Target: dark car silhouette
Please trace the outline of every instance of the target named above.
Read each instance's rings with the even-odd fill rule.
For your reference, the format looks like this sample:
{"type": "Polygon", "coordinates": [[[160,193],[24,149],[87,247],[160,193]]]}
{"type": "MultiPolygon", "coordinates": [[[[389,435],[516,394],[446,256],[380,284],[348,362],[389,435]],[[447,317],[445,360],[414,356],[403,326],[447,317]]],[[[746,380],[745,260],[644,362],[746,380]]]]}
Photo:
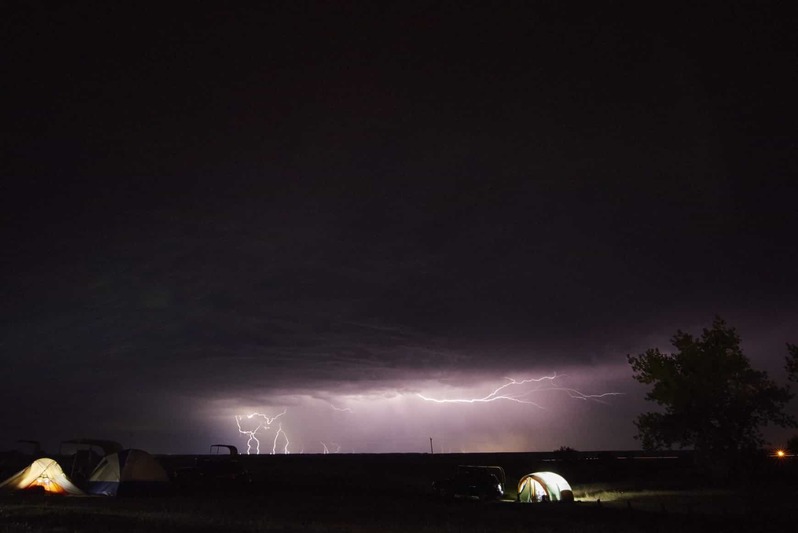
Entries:
{"type": "Polygon", "coordinates": [[[481,501],[487,501],[501,499],[504,495],[504,471],[499,467],[473,466],[462,465],[458,467],[453,477],[447,479],[435,481],[432,488],[438,496],[448,499],[453,498],[462,498],[477,499],[481,501]]]}
{"type": "Polygon", "coordinates": [[[231,490],[242,489],[252,482],[250,474],[244,467],[240,461],[240,456],[236,447],[232,445],[216,444],[210,446],[210,454],[206,456],[196,457],[194,466],[180,468],[175,471],[175,479],[180,487],[184,489],[196,489],[200,488],[214,490],[231,490]]]}

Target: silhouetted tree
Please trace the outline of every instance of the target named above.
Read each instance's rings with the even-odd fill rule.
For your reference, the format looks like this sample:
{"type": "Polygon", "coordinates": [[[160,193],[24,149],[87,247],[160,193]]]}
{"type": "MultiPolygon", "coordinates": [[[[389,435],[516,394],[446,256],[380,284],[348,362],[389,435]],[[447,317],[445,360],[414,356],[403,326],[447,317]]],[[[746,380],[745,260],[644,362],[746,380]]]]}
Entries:
{"type": "Polygon", "coordinates": [[[794,455],[798,455],[798,435],[795,435],[788,439],[786,446],[786,449],[789,453],[794,455]]]}
{"type": "Polygon", "coordinates": [[[791,381],[798,382],[798,345],[794,345],[787,343],[788,356],[786,358],[786,368],[788,375],[788,379],[791,381]]]}
{"type": "MultiPolygon", "coordinates": [[[[635,422],[643,449],[671,448],[675,443],[684,448],[694,448],[698,459],[729,467],[748,452],[759,450],[764,443],[760,428],[771,423],[783,427],[796,427],[796,421],[784,411],[792,395],[788,387],[781,387],[769,378],[766,372],[754,370],[740,348],[740,336],[720,318],[715,318],[711,329],[704,329],[700,339],[678,330],[671,341],[677,352],[663,355],[656,347],[636,356],[627,355],[636,380],[652,387],[646,398],[662,407],[662,411],[642,413],[635,422]]],[[[792,346],[787,362],[787,371],[792,380],[797,374],[798,354],[792,346]]]]}
{"type": "Polygon", "coordinates": [[[559,460],[568,461],[573,461],[577,459],[578,455],[578,451],[570,446],[561,446],[554,452],[559,460]]]}
{"type": "Polygon", "coordinates": [[[554,452],[563,453],[573,453],[577,452],[577,450],[569,446],[561,446],[554,452]]]}

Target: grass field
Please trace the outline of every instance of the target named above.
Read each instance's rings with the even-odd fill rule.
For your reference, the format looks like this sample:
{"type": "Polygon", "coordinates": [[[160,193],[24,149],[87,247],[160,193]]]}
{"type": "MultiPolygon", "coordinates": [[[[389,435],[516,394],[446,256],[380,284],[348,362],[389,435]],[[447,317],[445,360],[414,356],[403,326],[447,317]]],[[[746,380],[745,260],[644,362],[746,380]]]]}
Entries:
{"type": "MultiPolygon", "coordinates": [[[[699,486],[686,464],[661,462],[608,464],[582,461],[537,463],[521,453],[495,456],[427,456],[423,455],[347,456],[284,456],[243,458],[254,475],[251,485],[222,488],[211,485],[158,497],[119,498],[69,497],[16,493],[0,497],[0,532],[212,531],[327,532],[405,531],[426,532],[591,532],[672,531],[680,533],[695,531],[791,531],[798,513],[798,488],[792,471],[776,477],[768,475],[756,482],[716,486],[699,486]],[[458,463],[501,464],[507,472],[509,489],[506,501],[489,503],[463,500],[439,500],[431,493],[431,480],[446,474],[458,463]],[[544,469],[559,471],[571,481],[577,503],[522,504],[514,501],[513,482],[525,473],[544,469]]],[[[186,458],[164,458],[166,465],[178,464],[186,458]]]]}

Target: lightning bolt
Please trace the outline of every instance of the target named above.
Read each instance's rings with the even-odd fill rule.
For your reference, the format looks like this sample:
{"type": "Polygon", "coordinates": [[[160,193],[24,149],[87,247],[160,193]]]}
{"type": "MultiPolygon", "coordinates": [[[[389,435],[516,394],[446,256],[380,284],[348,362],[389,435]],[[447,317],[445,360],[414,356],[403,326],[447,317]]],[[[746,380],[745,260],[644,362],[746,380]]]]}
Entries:
{"type": "MultiPolygon", "coordinates": [[[[258,423],[254,430],[246,430],[242,428],[241,423],[243,416],[236,415],[235,418],[239,432],[240,433],[248,436],[247,445],[247,455],[251,454],[254,445],[255,454],[260,454],[260,442],[256,435],[260,429],[270,429],[275,420],[286,414],[287,410],[284,410],[275,416],[271,417],[261,413],[253,413],[245,416],[249,419],[257,418],[258,423]]],[[[288,453],[288,439],[280,424],[274,440],[272,454],[276,453],[277,440],[281,433],[286,441],[285,448],[285,453],[288,453]]]]}
{"type": "Polygon", "coordinates": [[[288,447],[290,443],[286,434],[282,429],[282,425],[279,423],[278,430],[275,435],[274,441],[273,442],[272,455],[276,454],[277,443],[280,435],[282,434],[285,442],[283,449],[284,454],[290,454],[288,447]]]}
{"type": "Polygon", "coordinates": [[[320,441],[323,447],[323,454],[335,453],[339,453],[341,448],[339,444],[333,442],[329,443],[333,446],[335,446],[335,450],[331,452],[326,443],[320,441]]]}
{"type": "Polygon", "coordinates": [[[564,392],[574,399],[600,401],[606,397],[620,395],[624,393],[611,392],[598,394],[587,394],[572,388],[562,387],[555,385],[555,380],[560,376],[555,373],[549,376],[519,380],[511,378],[504,378],[508,381],[494,389],[487,395],[476,398],[462,398],[448,399],[432,398],[417,392],[417,396],[426,401],[438,403],[465,403],[470,404],[500,401],[507,401],[524,404],[529,404],[542,409],[541,405],[533,401],[529,397],[544,391],[559,391],[564,392]]]}

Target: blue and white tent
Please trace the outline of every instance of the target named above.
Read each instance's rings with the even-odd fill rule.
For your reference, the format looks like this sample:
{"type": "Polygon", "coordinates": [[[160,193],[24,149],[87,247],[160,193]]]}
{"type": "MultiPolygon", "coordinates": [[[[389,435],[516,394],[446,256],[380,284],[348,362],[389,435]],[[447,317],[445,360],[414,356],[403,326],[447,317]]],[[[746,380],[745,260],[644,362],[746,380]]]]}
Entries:
{"type": "Polygon", "coordinates": [[[153,456],[143,450],[133,449],[129,449],[108,455],[102,459],[90,476],[88,482],[88,492],[95,495],[118,496],[136,494],[152,494],[164,492],[168,488],[169,479],[166,472],[153,456]]]}

